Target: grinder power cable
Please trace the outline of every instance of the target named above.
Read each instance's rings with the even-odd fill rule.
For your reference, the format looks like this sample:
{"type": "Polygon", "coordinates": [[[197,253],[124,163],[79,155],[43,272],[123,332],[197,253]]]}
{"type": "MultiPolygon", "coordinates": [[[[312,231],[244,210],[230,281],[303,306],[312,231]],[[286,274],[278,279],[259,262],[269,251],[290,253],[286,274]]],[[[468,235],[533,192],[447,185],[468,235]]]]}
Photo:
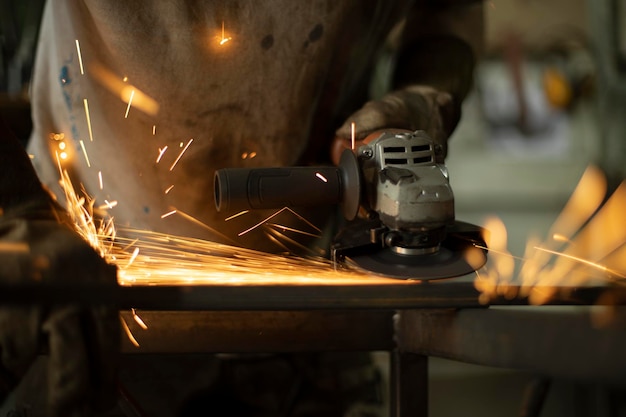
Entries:
{"type": "Polygon", "coordinates": [[[336,236],[331,247],[331,257],[336,263],[384,276],[402,279],[428,280],[456,277],[472,273],[486,262],[487,251],[482,228],[455,220],[454,199],[446,166],[435,161],[443,149],[422,131],[394,131],[380,131],[355,150],[344,150],[338,167],[229,168],[217,170],[215,174],[215,205],[219,212],[234,212],[243,210],[339,204],[347,223],[336,236]]]}

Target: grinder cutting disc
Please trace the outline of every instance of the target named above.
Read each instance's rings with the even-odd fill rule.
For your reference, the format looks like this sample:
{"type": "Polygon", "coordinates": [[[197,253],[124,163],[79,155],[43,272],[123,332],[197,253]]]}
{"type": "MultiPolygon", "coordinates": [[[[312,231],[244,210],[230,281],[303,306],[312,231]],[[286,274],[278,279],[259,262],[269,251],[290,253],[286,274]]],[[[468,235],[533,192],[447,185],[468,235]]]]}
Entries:
{"type": "MultiPolygon", "coordinates": [[[[456,277],[473,273],[475,269],[483,266],[487,259],[486,251],[475,246],[486,246],[482,238],[482,229],[477,226],[457,221],[454,225],[448,228],[446,237],[437,252],[427,254],[415,255],[400,254],[388,247],[382,248],[377,244],[335,246],[336,256],[345,266],[378,275],[400,279],[431,280],[456,277]],[[472,264],[468,263],[467,259],[470,252],[471,254],[472,264]]],[[[349,237],[353,239],[355,235],[353,230],[349,237]]],[[[345,238],[341,243],[346,244],[345,238]]]]}
{"type": "MultiPolygon", "coordinates": [[[[464,252],[452,250],[442,246],[436,253],[416,256],[399,254],[388,248],[365,254],[346,256],[344,261],[347,266],[384,276],[403,279],[428,280],[456,277],[473,273],[474,269],[465,259],[464,252]]],[[[476,249],[469,250],[475,250],[484,258],[483,265],[486,258],[482,250],[476,249]]]]}

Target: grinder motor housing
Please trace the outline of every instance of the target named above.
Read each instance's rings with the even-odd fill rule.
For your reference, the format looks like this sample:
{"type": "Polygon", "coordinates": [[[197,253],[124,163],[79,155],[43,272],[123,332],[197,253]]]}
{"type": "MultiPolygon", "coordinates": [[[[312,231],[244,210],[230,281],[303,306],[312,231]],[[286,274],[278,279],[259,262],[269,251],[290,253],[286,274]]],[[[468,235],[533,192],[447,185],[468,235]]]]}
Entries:
{"type": "Polygon", "coordinates": [[[444,228],[453,223],[455,218],[453,193],[449,183],[448,172],[445,166],[436,162],[436,152],[442,150],[422,131],[392,133],[384,132],[365,145],[359,147],[357,152],[360,162],[363,179],[365,195],[362,204],[368,209],[376,212],[382,224],[390,229],[374,239],[382,239],[385,245],[404,252],[416,249],[436,248],[445,236],[444,228]]]}

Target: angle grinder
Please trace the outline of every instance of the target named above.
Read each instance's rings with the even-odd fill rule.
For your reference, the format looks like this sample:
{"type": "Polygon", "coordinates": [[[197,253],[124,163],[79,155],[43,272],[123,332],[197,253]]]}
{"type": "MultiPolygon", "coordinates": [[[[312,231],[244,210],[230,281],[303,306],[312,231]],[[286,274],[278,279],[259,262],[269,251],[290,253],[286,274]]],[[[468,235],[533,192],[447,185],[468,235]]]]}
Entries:
{"type": "Polygon", "coordinates": [[[448,278],[469,274],[486,262],[487,251],[481,227],[455,220],[454,201],[447,168],[436,160],[444,150],[422,131],[394,131],[378,131],[355,150],[344,150],[338,167],[233,168],[217,170],[215,174],[215,203],[218,211],[233,212],[241,210],[339,204],[347,223],[337,234],[331,247],[331,258],[338,264],[394,278],[424,280],[448,278]]]}

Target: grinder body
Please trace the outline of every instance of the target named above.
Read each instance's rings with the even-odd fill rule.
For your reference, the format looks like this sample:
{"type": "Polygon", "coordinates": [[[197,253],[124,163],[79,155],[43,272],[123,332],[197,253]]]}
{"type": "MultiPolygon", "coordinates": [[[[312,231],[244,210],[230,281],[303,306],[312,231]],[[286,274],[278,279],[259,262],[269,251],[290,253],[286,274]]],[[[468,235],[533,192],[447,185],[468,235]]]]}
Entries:
{"type": "Polygon", "coordinates": [[[446,167],[436,162],[443,149],[422,131],[394,131],[377,132],[366,139],[365,144],[354,150],[345,150],[338,167],[239,168],[217,170],[215,176],[215,200],[218,211],[234,212],[239,210],[335,204],[340,205],[347,224],[337,235],[331,249],[331,256],[334,261],[383,275],[405,279],[428,279],[452,277],[473,272],[477,256],[471,266],[464,260],[468,251],[478,251],[486,262],[486,252],[476,247],[485,247],[481,229],[475,226],[455,221],[454,198],[446,167]]]}

